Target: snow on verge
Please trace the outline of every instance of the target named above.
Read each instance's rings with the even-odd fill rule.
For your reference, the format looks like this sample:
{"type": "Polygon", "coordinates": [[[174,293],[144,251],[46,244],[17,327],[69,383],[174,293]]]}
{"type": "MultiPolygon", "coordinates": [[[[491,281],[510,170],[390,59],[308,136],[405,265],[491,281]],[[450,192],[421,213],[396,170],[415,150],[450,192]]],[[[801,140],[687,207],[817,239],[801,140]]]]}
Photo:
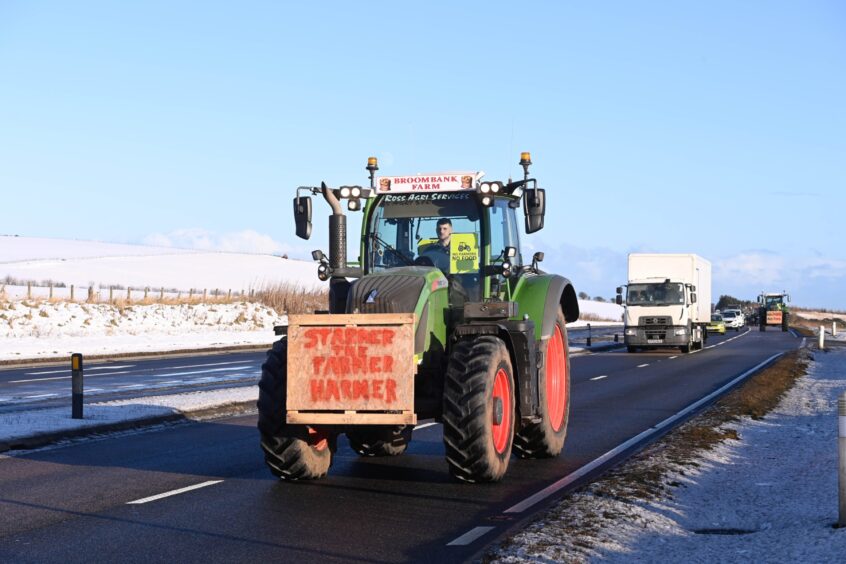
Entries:
{"type": "Polygon", "coordinates": [[[0,443],[12,441],[43,434],[73,431],[117,423],[124,423],[181,413],[186,413],[258,400],[258,386],[245,387],[171,395],[155,396],[86,404],[84,408],[84,419],[72,419],[70,407],[44,409],[24,412],[16,412],[0,414],[0,443]]]}
{"type": "Polygon", "coordinates": [[[842,562],[846,549],[846,531],[831,528],[838,518],[837,447],[837,397],[846,390],[846,350],[816,354],[806,376],[800,379],[772,412],[759,422],[747,418],[734,425],[741,439],[725,441],[700,456],[698,469],[666,477],[666,484],[678,483],[672,498],[656,502],[629,502],[608,498],[602,499],[576,494],[567,498],[545,518],[529,526],[493,557],[496,562],[600,561],[605,562],[842,562]],[[592,503],[591,514],[604,516],[599,536],[591,539],[588,550],[580,541],[578,524],[585,518],[576,508],[587,501],[592,503]]]}

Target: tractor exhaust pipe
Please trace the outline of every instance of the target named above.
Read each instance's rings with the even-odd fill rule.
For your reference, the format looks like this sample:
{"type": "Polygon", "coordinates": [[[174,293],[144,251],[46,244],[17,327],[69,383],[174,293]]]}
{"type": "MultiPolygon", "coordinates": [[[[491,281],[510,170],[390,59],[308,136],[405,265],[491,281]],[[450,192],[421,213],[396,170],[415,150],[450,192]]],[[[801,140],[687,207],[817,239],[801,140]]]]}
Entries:
{"type": "Polygon", "coordinates": [[[346,269],[347,265],[347,244],[346,237],[347,233],[346,218],[343,212],[340,202],[331,189],[323,182],[321,185],[321,190],[324,198],[330,206],[332,210],[332,214],[329,218],[329,262],[332,270],[346,269]]]}

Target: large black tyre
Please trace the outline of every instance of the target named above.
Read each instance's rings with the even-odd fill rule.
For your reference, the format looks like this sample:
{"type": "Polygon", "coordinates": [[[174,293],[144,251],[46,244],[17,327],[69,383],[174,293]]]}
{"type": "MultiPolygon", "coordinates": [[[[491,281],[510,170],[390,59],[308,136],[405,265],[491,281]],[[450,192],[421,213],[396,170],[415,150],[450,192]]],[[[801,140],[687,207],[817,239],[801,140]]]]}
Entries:
{"type": "Polygon", "coordinates": [[[362,456],[372,457],[377,456],[396,456],[402,454],[407,448],[408,444],[411,440],[413,427],[409,425],[397,425],[393,426],[383,425],[376,425],[372,426],[362,426],[346,432],[350,445],[355,452],[362,456]]]}
{"type": "Polygon", "coordinates": [[[285,422],[287,383],[287,340],[283,338],[274,344],[262,366],[262,373],[259,385],[258,412],[258,427],[261,437],[261,446],[265,455],[265,460],[272,473],[283,480],[317,479],[325,476],[331,463],[332,452],[332,437],[304,425],[290,425],[285,422]]]}
{"type": "Polygon", "coordinates": [[[788,319],[788,312],[783,312],[782,317],[782,324],[781,328],[782,332],[787,332],[789,324],[788,319]]]}
{"type": "Polygon", "coordinates": [[[626,346],[628,354],[629,353],[636,353],[638,349],[634,346],[626,346]]]}
{"type": "Polygon", "coordinates": [[[443,410],[444,441],[450,473],[458,479],[469,482],[492,482],[501,480],[508,467],[514,435],[515,402],[513,370],[508,349],[500,339],[490,336],[480,336],[459,341],[453,346],[445,379],[443,410]]]}
{"type": "Polygon", "coordinates": [[[521,458],[547,458],[557,456],[563,448],[566,436],[569,415],[570,393],[570,368],[567,339],[566,321],[563,314],[559,308],[552,336],[541,344],[544,363],[538,374],[538,386],[540,402],[541,421],[524,426],[514,437],[514,453],[521,458]]]}

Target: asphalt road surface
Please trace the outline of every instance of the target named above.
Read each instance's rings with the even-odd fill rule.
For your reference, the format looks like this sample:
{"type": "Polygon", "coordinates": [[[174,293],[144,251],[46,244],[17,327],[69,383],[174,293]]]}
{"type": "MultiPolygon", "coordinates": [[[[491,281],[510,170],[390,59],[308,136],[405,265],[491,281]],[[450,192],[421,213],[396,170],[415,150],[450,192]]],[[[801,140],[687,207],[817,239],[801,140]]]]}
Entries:
{"type": "Polygon", "coordinates": [[[342,441],[328,478],[314,482],[290,483],[277,481],[265,467],[259,447],[254,415],[168,426],[0,457],[0,562],[228,562],[287,561],[310,562],[458,562],[477,557],[479,550],[554,501],[563,490],[529,506],[524,500],[711,392],[775,354],[798,346],[800,340],[789,333],[752,331],[709,339],[709,349],[686,356],[671,350],[632,354],[616,351],[572,358],[571,419],[564,454],[552,460],[512,460],[506,479],[499,484],[471,485],[451,481],[445,460],[440,424],[419,424],[407,453],[397,458],[360,458],[342,441]]]}

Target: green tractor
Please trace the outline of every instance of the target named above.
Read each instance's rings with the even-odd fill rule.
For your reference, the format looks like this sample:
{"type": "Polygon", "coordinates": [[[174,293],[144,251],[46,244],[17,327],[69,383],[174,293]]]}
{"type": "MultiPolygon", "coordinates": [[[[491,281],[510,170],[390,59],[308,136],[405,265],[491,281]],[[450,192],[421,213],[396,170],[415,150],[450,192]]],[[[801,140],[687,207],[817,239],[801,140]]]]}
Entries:
{"type": "Polygon", "coordinates": [[[300,187],[293,203],[297,236],[308,240],[311,230],[312,195],[321,194],[333,210],[329,220],[329,256],[314,250],[319,279],[329,282],[328,310],[290,317],[262,368],[258,405],[258,426],[266,462],[274,475],[286,480],[322,478],[327,473],[342,433],[360,456],[394,456],[405,452],[416,422],[431,418],[442,423],[447,463],[452,476],[466,482],[498,482],[506,473],[512,452],[522,458],[555,457],[562,451],[567,430],[570,399],[570,370],[566,323],[579,319],[577,295],[569,279],[539,270],[544,253],[536,252],[528,264],[522,260],[516,211],[522,203],[527,234],[543,229],[546,194],[529,175],[530,153],[521,153],[524,180],[504,182],[482,180],[483,173],[466,172],[373,178],[378,166],[376,158],[367,159],[371,186],[300,187]],[[359,263],[347,263],[345,200],[349,211],[363,211],[359,263]]]}
{"type": "Polygon", "coordinates": [[[789,312],[787,304],[790,300],[789,296],[786,292],[778,293],[769,293],[763,292],[758,296],[759,310],[758,318],[760,331],[766,331],[767,326],[780,326],[783,332],[788,331],[789,321],[789,312]]]}

